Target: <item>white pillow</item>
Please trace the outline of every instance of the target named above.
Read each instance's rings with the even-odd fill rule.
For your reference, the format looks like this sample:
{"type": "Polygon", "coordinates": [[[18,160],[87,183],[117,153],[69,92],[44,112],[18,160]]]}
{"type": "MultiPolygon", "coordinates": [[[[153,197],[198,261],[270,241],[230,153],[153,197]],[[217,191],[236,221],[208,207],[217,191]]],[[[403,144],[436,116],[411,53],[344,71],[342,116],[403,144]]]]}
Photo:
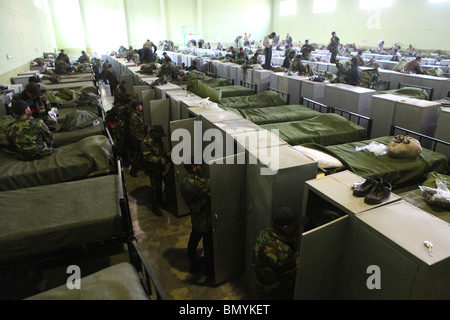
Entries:
{"type": "Polygon", "coordinates": [[[295,149],[313,160],[316,161],[321,168],[338,168],[343,167],[343,164],[337,159],[323,152],[316,150],[299,146],[294,146],[294,150],[295,149]]]}

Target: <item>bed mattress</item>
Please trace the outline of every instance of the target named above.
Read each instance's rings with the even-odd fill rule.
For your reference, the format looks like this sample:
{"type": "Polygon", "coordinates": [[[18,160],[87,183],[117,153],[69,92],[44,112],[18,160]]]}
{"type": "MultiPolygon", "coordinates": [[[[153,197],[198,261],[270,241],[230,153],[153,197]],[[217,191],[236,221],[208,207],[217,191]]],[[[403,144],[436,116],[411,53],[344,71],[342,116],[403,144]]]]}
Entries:
{"type": "Polygon", "coordinates": [[[362,127],[336,114],[327,113],[329,114],[320,114],[311,118],[303,120],[290,122],[269,124],[261,125],[262,128],[270,131],[279,130],[279,138],[293,146],[309,143],[315,143],[326,146],[350,142],[363,140],[366,135],[366,130],[362,127]]]}
{"type": "Polygon", "coordinates": [[[6,260],[70,248],[98,241],[106,240],[124,233],[119,203],[120,187],[119,178],[116,174],[84,180],[0,192],[0,205],[3,209],[0,218],[0,260],[6,260]]]}
{"type": "Polygon", "coordinates": [[[76,143],[56,148],[52,154],[42,159],[31,161],[22,161],[18,159],[15,153],[4,150],[0,150],[0,191],[4,191],[71,181],[83,179],[98,174],[110,172],[114,167],[114,163],[112,146],[109,140],[104,136],[92,136],[83,139],[76,143]]]}

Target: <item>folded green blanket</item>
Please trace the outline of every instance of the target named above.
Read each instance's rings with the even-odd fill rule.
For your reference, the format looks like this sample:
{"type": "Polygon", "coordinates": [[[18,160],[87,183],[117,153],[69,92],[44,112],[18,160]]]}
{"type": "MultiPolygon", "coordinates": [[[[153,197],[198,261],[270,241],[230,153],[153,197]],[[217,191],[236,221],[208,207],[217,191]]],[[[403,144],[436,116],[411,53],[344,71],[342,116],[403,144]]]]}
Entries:
{"type": "Polygon", "coordinates": [[[327,114],[320,114],[311,118],[303,120],[290,122],[261,125],[262,128],[270,131],[279,130],[279,137],[292,146],[301,145],[307,143],[317,143],[323,145],[332,145],[361,140],[365,137],[366,133],[365,129],[339,115],[329,113],[327,114]]]}
{"type": "Polygon", "coordinates": [[[218,103],[221,99],[222,95],[219,91],[205,84],[200,80],[195,79],[189,82],[187,86],[187,90],[192,92],[197,95],[203,98],[210,98],[210,101],[218,103]]]}
{"type": "Polygon", "coordinates": [[[413,98],[417,99],[428,100],[429,96],[426,90],[424,89],[412,87],[404,87],[399,89],[393,90],[381,91],[377,93],[380,94],[391,94],[395,95],[404,96],[408,98],[413,98]]]}
{"type": "Polygon", "coordinates": [[[220,100],[218,106],[222,108],[234,108],[238,109],[251,108],[258,108],[276,106],[287,105],[281,94],[273,91],[265,91],[255,95],[224,98],[220,100]]]}

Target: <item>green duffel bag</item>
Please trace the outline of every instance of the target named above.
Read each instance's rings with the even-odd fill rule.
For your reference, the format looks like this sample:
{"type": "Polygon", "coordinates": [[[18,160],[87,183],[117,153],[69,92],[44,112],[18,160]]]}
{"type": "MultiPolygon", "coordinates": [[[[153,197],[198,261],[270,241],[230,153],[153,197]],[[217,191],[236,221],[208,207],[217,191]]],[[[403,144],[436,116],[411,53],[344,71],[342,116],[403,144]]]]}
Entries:
{"type": "Polygon", "coordinates": [[[189,82],[187,86],[187,90],[192,92],[197,95],[203,98],[208,98],[211,100],[210,101],[218,103],[221,100],[222,94],[221,92],[215,89],[210,87],[199,80],[196,79],[189,82]]]}

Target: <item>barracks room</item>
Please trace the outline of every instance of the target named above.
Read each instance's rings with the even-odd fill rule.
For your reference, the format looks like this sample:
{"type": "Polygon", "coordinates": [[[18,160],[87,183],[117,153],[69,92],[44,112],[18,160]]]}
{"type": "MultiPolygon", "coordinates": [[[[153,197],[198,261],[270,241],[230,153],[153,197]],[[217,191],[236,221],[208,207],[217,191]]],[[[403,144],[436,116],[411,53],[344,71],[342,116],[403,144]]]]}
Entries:
{"type": "MultiPolygon", "coordinates": [[[[0,300],[149,300],[237,302],[244,304],[233,312],[241,314],[252,312],[248,301],[256,301],[303,300],[450,300],[450,85],[450,0],[0,0],[0,300]]],[[[201,314],[204,310],[187,307],[168,311],[181,314],[201,314]]]]}

